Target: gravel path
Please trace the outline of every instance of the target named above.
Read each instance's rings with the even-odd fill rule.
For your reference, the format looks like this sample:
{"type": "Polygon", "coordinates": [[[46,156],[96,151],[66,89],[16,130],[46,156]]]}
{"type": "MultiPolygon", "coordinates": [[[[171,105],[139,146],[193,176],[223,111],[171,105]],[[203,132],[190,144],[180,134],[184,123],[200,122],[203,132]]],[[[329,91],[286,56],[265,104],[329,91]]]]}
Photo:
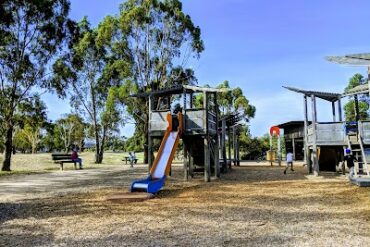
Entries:
{"type": "MultiPolygon", "coordinates": [[[[305,175],[306,171],[301,167],[296,167],[295,172],[283,175],[283,167],[251,166],[245,165],[235,168],[220,180],[204,183],[200,174],[188,182],[183,182],[183,173],[180,165],[174,167],[172,176],[162,191],[153,199],[143,202],[115,204],[107,201],[107,197],[127,189],[133,179],[145,176],[146,170],[144,166],[128,170],[96,170],[66,173],[70,179],[59,181],[59,173],[46,175],[50,179],[46,179],[31,190],[24,189],[24,185],[28,185],[29,179],[13,178],[23,183],[22,193],[8,191],[18,197],[15,201],[8,197],[7,202],[0,202],[0,246],[166,246],[370,246],[370,189],[356,187],[347,182],[345,177],[325,173],[323,177],[315,178],[305,175]],[[51,179],[52,184],[46,183],[51,179]]],[[[37,175],[34,184],[45,175],[37,175]]]]}
{"type": "Polygon", "coordinates": [[[80,170],[74,170],[58,171],[41,174],[5,176],[0,177],[0,202],[11,202],[29,199],[44,198],[48,197],[66,195],[72,193],[86,192],[109,187],[129,187],[129,180],[125,177],[143,177],[146,173],[146,166],[142,165],[138,165],[133,169],[128,166],[111,166],[98,169],[80,170]]]}

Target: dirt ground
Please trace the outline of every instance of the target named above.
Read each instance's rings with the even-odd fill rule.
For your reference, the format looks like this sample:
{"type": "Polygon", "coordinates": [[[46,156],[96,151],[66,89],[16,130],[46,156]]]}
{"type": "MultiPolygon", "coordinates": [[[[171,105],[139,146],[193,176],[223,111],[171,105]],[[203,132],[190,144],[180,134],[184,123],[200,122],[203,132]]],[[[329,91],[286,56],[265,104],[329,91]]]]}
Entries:
{"type": "MultiPolygon", "coordinates": [[[[0,200],[0,246],[370,246],[370,189],[357,187],[349,184],[345,177],[326,174],[318,178],[307,177],[304,168],[296,166],[294,173],[283,174],[283,168],[244,163],[241,167],[234,167],[232,172],[223,175],[221,180],[204,183],[200,175],[189,182],[183,182],[182,166],[176,165],[173,170],[173,176],[156,198],[143,202],[117,204],[106,201],[107,196],[126,190],[133,179],[142,177],[146,170],[144,165],[131,170],[116,171],[113,179],[109,176],[97,176],[96,182],[89,180],[89,184],[95,184],[95,187],[71,193],[59,193],[39,198],[35,195],[22,200],[0,200]]],[[[78,181],[72,185],[78,187],[78,181]]]]}

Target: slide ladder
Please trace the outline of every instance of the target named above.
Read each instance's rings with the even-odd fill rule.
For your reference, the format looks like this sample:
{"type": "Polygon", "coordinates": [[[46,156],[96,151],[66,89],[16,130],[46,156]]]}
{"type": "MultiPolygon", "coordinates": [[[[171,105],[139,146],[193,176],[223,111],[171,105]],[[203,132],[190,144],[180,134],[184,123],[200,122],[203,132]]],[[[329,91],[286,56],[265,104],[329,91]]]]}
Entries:
{"type": "Polygon", "coordinates": [[[149,175],[146,179],[142,180],[134,181],[131,186],[131,192],[138,192],[157,193],[164,185],[166,178],[170,172],[171,166],[183,129],[183,117],[182,113],[178,113],[177,117],[170,114],[167,115],[168,126],[158,152],[151,168],[149,175]]]}
{"type": "Polygon", "coordinates": [[[368,175],[366,176],[370,176],[369,170],[368,167],[368,162],[366,153],[363,142],[362,138],[359,132],[358,137],[358,141],[360,145],[361,153],[361,159],[362,167],[360,165],[358,168],[359,173],[362,172],[362,173],[368,175]],[[359,168],[361,167],[361,169],[359,168]]]}
{"type": "Polygon", "coordinates": [[[347,129],[347,146],[352,152],[352,153],[357,160],[358,162],[355,163],[354,172],[354,176],[356,177],[360,175],[358,174],[363,174],[369,176],[370,176],[369,169],[369,160],[367,160],[367,157],[368,149],[365,148],[364,145],[360,132],[357,130],[357,126],[356,125],[356,129],[352,126],[350,127],[352,128],[349,132],[347,129]],[[354,147],[356,146],[357,148],[354,147]]]}

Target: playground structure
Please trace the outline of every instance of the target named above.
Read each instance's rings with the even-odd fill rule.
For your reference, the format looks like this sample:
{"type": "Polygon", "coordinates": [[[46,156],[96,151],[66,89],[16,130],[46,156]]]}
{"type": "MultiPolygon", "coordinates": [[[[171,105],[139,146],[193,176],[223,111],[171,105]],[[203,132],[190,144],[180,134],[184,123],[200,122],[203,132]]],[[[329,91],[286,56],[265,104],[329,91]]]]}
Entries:
{"type": "Polygon", "coordinates": [[[144,180],[135,181],[131,187],[131,191],[143,191],[151,193],[156,193],[162,188],[167,177],[170,173],[172,161],[181,137],[183,146],[184,166],[184,179],[187,180],[198,172],[203,172],[205,181],[210,183],[212,175],[218,179],[221,172],[227,172],[231,167],[232,162],[236,165],[240,165],[239,154],[239,140],[240,126],[239,122],[241,118],[238,113],[230,113],[220,118],[217,97],[217,93],[225,92],[229,89],[219,89],[180,85],[175,87],[151,92],[133,95],[132,97],[136,97],[147,98],[149,112],[148,137],[149,166],[150,170],[148,178],[144,180]],[[176,115],[171,113],[171,102],[173,98],[177,99],[184,103],[176,110],[180,112],[176,115]],[[155,139],[161,139],[161,145],[154,160],[154,149],[153,144],[155,139]],[[202,106],[199,108],[195,107],[194,100],[196,94],[202,94],[202,106]],[[226,150],[226,136],[229,141],[228,156],[226,150]],[[234,151],[234,159],[231,158],[231,148],[232,144],[234,151]]]}
{"type": "MultiPolygon", "coordinates": [[[[358,96],[362,94],[369,94],[369,84],[356,87],[344,94],[297,89],[292,87],[283,87],[289,90],[303,95],[304,109],[304,159],[311,174],[318,175],[321,167],[326,167],[326,170],[331,169],[335,171],[337,166],[342,162],[342,170],[344,173],[344,164],[343,159],[344,153],[344,149],[349,148],[358,161],[355,166],[355,178],[361,179],[365,177],[370,177],[369,167],[370,159],[370,121],[364,120],[360,120],[359,113],[358,96]],[[333,122],[318,122],[317,115],[317,106],[316,102],[317,98],[330,102],[332,106],[332,110],[333,122]],[[355,102],[355,110],[356,122],[347,122],[342,120],[342,111],[341,98],[352,96],[355,102]],[[309,122],[308,111],[308,98],[311,98],[311,122],[309,122]]],[[[370,66],[370,56],[368,53],[367,58],[361,55],[350,55],[342,57],[332,57],[326,58],[330,61],[342,64],[363,65],[370,66]]],[[[368,80],[370,83],[370,72],[368,80]]]]}
{"type": "MultiPolygon", "coordinates": [[[[286,151],[287,150],[291,150],[293,155],[293,160],[296,161],[298,160],[303,161],[304,159],[304,121],[290,121],[288,122],[277,125],[281,130],[282,128],[284,133],[283,133],[285,144],[286,151]]],[[[310,122],[307,124],[311,124],[310,122]]]]}

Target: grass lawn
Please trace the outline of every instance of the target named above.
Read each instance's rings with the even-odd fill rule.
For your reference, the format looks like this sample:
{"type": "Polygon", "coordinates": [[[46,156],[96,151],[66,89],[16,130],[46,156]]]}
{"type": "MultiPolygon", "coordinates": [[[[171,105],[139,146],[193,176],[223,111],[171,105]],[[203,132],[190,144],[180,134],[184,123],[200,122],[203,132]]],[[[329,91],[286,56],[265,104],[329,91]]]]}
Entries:
{"type": "MultiPolygon", "coordinates": [[[[0,172],[0,176],[8,175],[13,174],[29,174],[46,172],[50,171],[59,170],[60,168],[59,164],[53,163],[50,153],[26,154],[22,154],[18,153],[12,156],[12,164],[11,166],[12,172],[0,172]]],[[[108,152],[104,153],[104,157],[103,164],[94,164],[94,152],[85,152],[79,154],[83,161],[83,165],[85,169],[91,169],[98,168],[103,166],[112,165],[120,165],[124,164],[123,158],[129,154],[127,153],[120,153],[108,152]]],[[[143,153],[137,153],[138,163],[143,163],[143,153]]],[[[69,170],[74,169],[73,164],[65,164],[64,167],[65,170],[69,170]]],[[[0,154],[0,161],[2,164],[3,158],[3,154],[0,154]]]]}

